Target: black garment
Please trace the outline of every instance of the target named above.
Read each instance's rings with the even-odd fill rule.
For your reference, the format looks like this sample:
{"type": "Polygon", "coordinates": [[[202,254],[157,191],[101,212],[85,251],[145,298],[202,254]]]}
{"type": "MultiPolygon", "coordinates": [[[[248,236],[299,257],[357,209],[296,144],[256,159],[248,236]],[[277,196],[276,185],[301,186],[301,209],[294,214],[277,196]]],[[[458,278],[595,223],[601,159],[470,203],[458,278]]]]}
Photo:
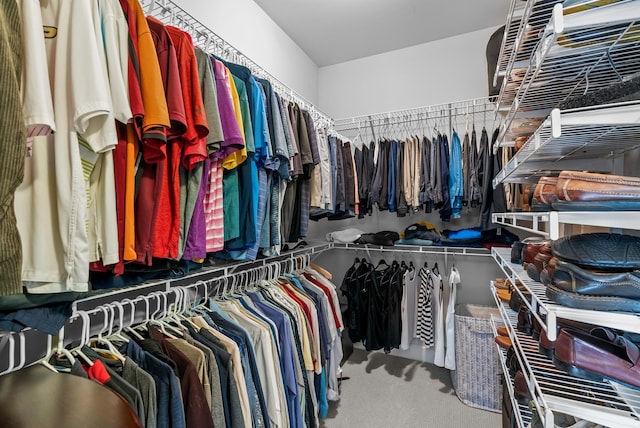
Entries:
{"type": "Polygon", "coordinates": [[[343,165],[345,173],[345,177],[344,181],[345,189],[346,211],[350,217],[355,215],[355,172],[353,166],[351,151],[351,146],[349,142],[346,142],[341,146],[342,152],[343,165]]]}
{"type": "Polygon", "coordinates": [[[296,208],[296,198],[298,182],[295,178],[294,180],[287,182],[287,185],[281,208],[281,232],[284,242],[292,241],[291,236],[291,232],[295,214],[294,212],[296,208]]]}
{"type": "Polygon", "coordinates": [[[388,314],[386,335],[384,339],[384,349],[387,353],[392,349],[398,349],[401,343],[402,329],[402,317],[401,310],[403,291],[404,275],[408,267],[403,261],[400,265],[396,260],[392,264],[387,292],[387,314],[388,314]]]}
{"type": "Polygon", "coordinates": [[[471,207],[475,207],[481,204],[482,198],[482,188],[479,182],[479,177],[481,166],[481,161],[478,153],[476,132],[474,127],[472,131],[471,137],[469,159],[469,192],[468,196],[471,207]]]}
{"type": "Polygon", "coordinates": [[[433,197],[430,190],[431,186],[430,182],[431,166],[431,140],[425,137],[422,140],[421,150],[422,154],[420,172],[420,180],[419,201],[426,213],[431,213],[433,208],[433,197]]]}
{"type": "Polygon", "coordinates": [[[480,146],[478,151],[477,166],[477,175],[479,188],[481,193],[480,197],[483,198],[485,193],[485,173],[487,166],[487,157],[490,156],[490,150],[488,140],[487,130],[483,127],[481,134],[480,142],[480,146]]]}
{"type": "Polygon", "coordinates": [[[366,309],[368,305],[368,295],[364,286],[364,280],[367,274],[372,268],[366,260],[360,261],[357,257],[354,263],[347,271],[344,277],[340,288],[342,296],[345,296],[347,300],[347,307],[343,315],[345,326],[352,342],[359,342],[364,338],[367,327],[367,314],[366,309]]]}
{"type": "Polygon", "coordinates": [[[440,241],[441,237],[436,229],[430,229],[423,225],[415,223],[405,228],[404,239],[415,239],[430,240],[435,243],[440,241]]]}
{"type": "Polygon", "coordinates": [[[446,222],[450,221],[452,212],[449,190],[449,149],[448,140],[446,135],[438,135],[438,144],[440,156],[439,155],[440,169],[440,178],[439,183],[441,187],[443,199],[439,212],[442,221],[446,222]]]}
{"type": "Polygon", "coordinates": [[[366,310],[367,316],[367,328],[363,339],[363,343],[367,351],[378,350],[384,348],[384,338],[386,331],[387,309],[387,294],[384,289],[389,287],[388,281],[383,283],[385,277],[391,267],[382,260],[375,268],[369,271],[365,278],[364,285],[368,298],[366,310]]]}
{"type": "MultiPolygon", "coordinates": [[[[480,227],[484,231],[497,227],[491,222],[491,216],[493,212],[506,212],[506,200],[503,186],[497,186],[494,190],[492,184],[492,179],[500,169],[500,161],[502,154],[500,149],[495,155],[492,155],[491,150],[497,140],[499,133],[499,129],[496,129],[493,134],[491,146],[487,145],[484,162],[483,175],[483,199],[481,211],[480,227]]],[[[483,129],[483,140],[485,134],[483,129]]]]}
{"type": "Polygon", "coordinates": [[[354,243],[359,244],[370,244],[386,246],[393,246],[395,241],[399,240],[399,235],[397,232],[389,231],[380,231],[382,232],[370,233],[365,233],[360,236],[354,243]]]}
{"type": "Polygon", "coordinates": [[[368,326],[364,342],[365,348],[369,351],[383,349],[388,353],[391,349],[399,347],[401,339],[401,308],[403,276],[404,272],[396,260],[389,267],[383,259],[367,276],[365,280],[365,286],[369,295],[368,306],[368,326]]]}
{"type": "Polygon", "coordinates": [[[365,260],[360,260],[356,258],[354,264],[348,269],[341,286],[342,295],[347,297],[348,306],[344,315],[345,325],[350,337],[353,342],[362,341],[367,350],[374,350],[383,349],[387,352],[400,346],[402,326],[401,309],[404,275],[407,268],[406,264],[401,265],[395,260],[390,267],[382,259],[376,267],[365,260]]]}
{"type": "MultiPolygon", "coordinates": [[[[381,142],[378,142],[378,152],[375,165],[372,176],[372,179],[369,197],[369,201],[371,206],[379,203],[381,188],[382,190],[382,167],[381,142]]],[[[370,149],[372,158],[375,156],[375,151],[376,143],[372,141],[370,149]]]]}
{"type": "Polygon", "coordinates": [[[359,210],[358,218],[364,218],[364,212],[362,208],[364,203],[366,207],[366,199],[363,198],[363,190],[367,184],[362,181],[364,181],[363,172],[364,165],[363,154],[362,150],[356,147],[354,154],[355,172],[358,182],[359,210]]]}
{"type": "Polygon", "coordinates": [[[398,149],[396,171],[396,212],[398,217],[405,217],[408,211],[408,205],[405,197],[404,190],[404,177],[403,173],[405,166],[404,152],[405,142],[403,141],[397,145],[398,149]]]}

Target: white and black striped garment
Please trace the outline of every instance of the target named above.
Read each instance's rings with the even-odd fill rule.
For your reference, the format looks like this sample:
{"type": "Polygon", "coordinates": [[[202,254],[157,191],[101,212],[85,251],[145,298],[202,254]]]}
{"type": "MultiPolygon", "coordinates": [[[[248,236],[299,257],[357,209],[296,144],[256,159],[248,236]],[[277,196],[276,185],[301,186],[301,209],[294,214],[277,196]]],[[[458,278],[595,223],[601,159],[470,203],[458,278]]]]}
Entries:
{"type": "Polygon", "coordinates": [[[430,347],[434,346],[434,338],[432,316],[432,298],[433,282],[428,268],[422,267],[419,272],[420,283],[418,301],[418,313],[416,329],[418,338],[422,340],[425,346],[430,347]]]}

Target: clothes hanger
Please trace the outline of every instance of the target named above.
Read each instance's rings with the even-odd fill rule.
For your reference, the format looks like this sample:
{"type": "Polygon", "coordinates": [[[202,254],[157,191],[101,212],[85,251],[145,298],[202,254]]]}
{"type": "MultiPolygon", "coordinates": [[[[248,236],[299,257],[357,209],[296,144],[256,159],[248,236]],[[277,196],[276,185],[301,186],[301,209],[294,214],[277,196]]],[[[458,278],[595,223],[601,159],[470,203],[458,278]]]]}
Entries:
{"type": "MultiPolygon", "coordinates": [[[[47,351],[44,357],[37,362],[39,364],[56,373],[59,373],[55,367],[49,363],[49,360],[53,354],[52,341],[52,335],[47,335],[47,351]]],[[[13,345],[14,341],[13,334],[9,336],[10,343],[9,366],[8,370],[0,374],[4,374],[13,371],[13,364],[14,354],[13,345]]]]}
{"type": "MultiPolygon", "coordinates": [[[[183,337],[183,332],[169,323],[171,320],[175,321],[174,317],[176,309],[180,304],[182,289],[178,287],[172,289],[172,292],[176,294],[176,301],[174,304],[172,309],[168,299],[168,293],[162,292],[158,292],[159,299],[163,302],[163,316],[158,321],[164,328],[163,333],[173,339],[180,337],[183,337]],[[178,337],[172,337],[172,333],[178,337]]],[[[179,325],[179,321],[177,321],[179,325]]]]}
{"type": "MultiPolygon", "coordinates": [[[[144,340],[143,336],[136,331],[133,326],[135,323],[135,310],[136,310],[134,301],[126,298],[121,300],[123,304],[130,304],[132,309],[131,314],[131,321],[128,327],[123,330],[128,334],[130,334],[134,337],[140,341],[144,340]]],[[[146,316],[145,320],[149,320],[149,302],[146,296],[140,296],[139,298],[144,302],[146,307],[145,314],[146,316]]]]}
{"type": "MultiPolygon", "coordinates": [[[[114,307],[118,309],[119,319],[117,330],[108,336],[113,338],[127,343],[130,339],[123,334],[124,324],[124,306],[123,302],[115,301],[111,303],[114,307]]],[[[131,323],[132,325],[135,315],[134,310],[134,306],[132,306],[132,319],[131,323]]]]}
{"type": "MultiPolygon", "coordinates": [[[[58,337],[58,346],[55,353],[59,356],[64,356],[69,361],[72,366],[74,365],[76,361],[75,357],[71,353],[71,352],[64,347],[64,335],[65,327],[63,326],[60,330],[58,337]]],[[[64,370],[57,370],[60,371],[66,371],[64,370]]]]}
{"type": "MultiPolygon", "coordinates": [[[[107,346],[107,351],[112,355],[122,362],[126,361],[125,360],[124,356],[119,352],[112,342],[107,339],[103,337],[103,333],[109,331],[109,336],[113,330],[113,319],[115,316],[115,311],[111,305],[107,305],[99,308],[101,310],[102,310],[105,316],[105,323],[103,329],[99,332],[98,337],[94,340],[93,344],[102,344],[107,346]]],[[[101,351],[104,352],[104,349],[98,348],[93,348],[97,351],[101,351]]]]}
{"type": "Polygon", "coordinates": [[[435,262],[434,266],[431,270],[434,274],[439,275],[440,275],[439,271],[438,264],[439,263],[435,262]]]}
{"type": "MultiPolygon", "coordinates": [[[[0,375],[8,373],[22,369],[26,364],[26,354],[25,337],[24,332],[13,332],[4,337],[8,340],[9,360],[7,369],[0,373],[0,375]],[[15,361],[15,357],[16,335],[18,338],[19,354],[20,358],[17,365],[15,361]]],[[[35,363],[39,362],[56,372],[58,371],[47,362],[52,353],[51,350],[51,336],[48,334],[48,343],[47,352],[44,358],[35,363]]]]}
{"type": "Polygon", "coordinates": [[[385,260],[381,258],[376,266],[375,270],[380,271],[378,270],[383,270],[390,267],[385,260]]]}
{"type": "Polygon", "coordinates": [[[77,314],[82,320],[82,326],[80,338],[80,344],[75,348],[70,351],[73,355],[84,361],[90,367],[94,365],[94,361],[87,357],[81,349],[89,342],[90,336],[90,321],[89,316],[86,312],[82,311],[77,314]]]}

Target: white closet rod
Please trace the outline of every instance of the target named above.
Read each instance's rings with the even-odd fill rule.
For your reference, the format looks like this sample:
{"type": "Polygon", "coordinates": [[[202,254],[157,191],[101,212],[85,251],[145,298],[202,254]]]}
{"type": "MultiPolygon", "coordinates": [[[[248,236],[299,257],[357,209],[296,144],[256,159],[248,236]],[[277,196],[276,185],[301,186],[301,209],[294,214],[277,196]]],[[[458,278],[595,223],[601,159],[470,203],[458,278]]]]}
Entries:
{"type": "Polygon", "coordinates": [[[431,247],[399,245],[394,247],[376,246],[369,244],[350,244],[334,243],[333,248],[338,249],[367,252],[374,251],[378,252],[401,253],[423,254],[467,256],[491,257],[491,253],[487,250],[483,248],[451,247],[431,247]]]}
{"type": "Polygon", "coordinates": [[[458,117],[473,116],[480,114],[486,115],[490,114],[490,119],[494,119],[496,111],[496,97],[484,97],[467,100],[434,105],[389,112],[343,118],[335,120],[335,127],[339,132],[362,129],[369,127],[391,126],[393,125],[439,119],[447,119],[451,120],[458,117]]]}
{"type": "Polygon", "coordinates": [[[300,107],[309,111],[317,127],[330,127],[333,123],[333,119],[327,114],[316,108],[314,104],[276,78],[190,14],[172,0],[140,0],[141,4],[147,15],[155,17],[164,23],[178,27],[192,35],[193,43],[207,53],[212,53],[227,60],[249,68],[254,75],[270,81],[276,91],[281,97],[297,103],[300,107]]]}
{"type": "MultiPolygon", "coordinates": [[[[227,296],[231,293],[244,292],[248,286],[262,279],[269,280],[308,266],[312,255],[311,248],[306,252],[302,249],[278,260],[273,260],[252,266],[247,264],[237,266],[245,269],[204,281],[198,280],[188,285],[171,287],[164,291],[156,291],[131,298],[123,298],[99,305],[89,310],[76,310],[59,333],[58,338],[64,342],[58,346],[73,343],[79,347],[100,336],[108,337],[125,329],[180,313],[193,306],[201,299],[220,294],[227,296]],[[70,326],[77,322],[81,323],[80,334],[76,337],[77,329],[70,326]]],[[[54,350],[52,346],[53,341],[51,335],[42,335],[42,340],[46,342],[45,358],[40,352],[37,358],[27,355],[27,340],[25,332],[10,332],[0,336],[0,354],[7,357],[8,365],[0,375],[16,371],[49,358],[54,350]]],[[[30,339],[38,340],[37,336],[30,339]]]]}

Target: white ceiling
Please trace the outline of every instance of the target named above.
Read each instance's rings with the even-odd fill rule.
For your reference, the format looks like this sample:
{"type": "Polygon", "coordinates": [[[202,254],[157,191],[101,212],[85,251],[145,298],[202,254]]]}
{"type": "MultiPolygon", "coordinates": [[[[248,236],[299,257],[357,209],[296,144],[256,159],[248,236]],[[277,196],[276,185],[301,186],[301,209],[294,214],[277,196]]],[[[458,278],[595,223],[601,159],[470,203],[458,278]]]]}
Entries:
{"type": "Polygon", "coordinates": [[[510,0],[254,0],[305,52],[317,65],[321,67],[424,43],[503,24],[508,14],[510,0]]]}

